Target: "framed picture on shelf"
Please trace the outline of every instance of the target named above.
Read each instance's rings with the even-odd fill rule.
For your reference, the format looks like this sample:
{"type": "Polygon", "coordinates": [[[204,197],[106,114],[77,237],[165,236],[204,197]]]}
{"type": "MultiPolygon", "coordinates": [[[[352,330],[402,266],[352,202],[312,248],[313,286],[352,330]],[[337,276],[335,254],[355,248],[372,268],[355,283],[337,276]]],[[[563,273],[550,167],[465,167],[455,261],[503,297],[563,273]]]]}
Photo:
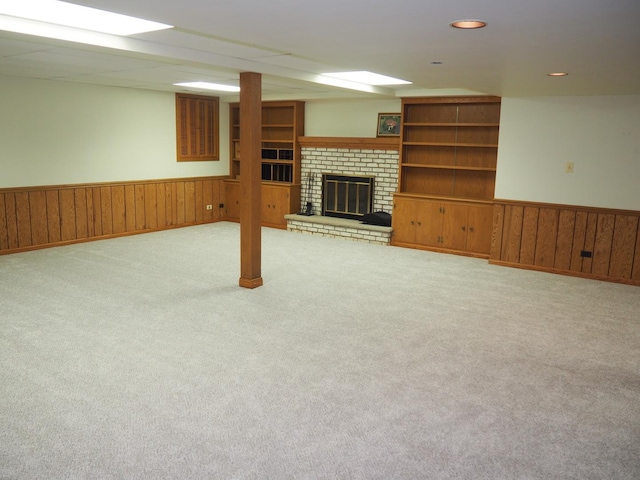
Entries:
{"type": "Polygon", "coordinates": [[[378,137],[383,136],[400,136],[400,123],[401,113],[378,113],[377,135],[378,137]]]}

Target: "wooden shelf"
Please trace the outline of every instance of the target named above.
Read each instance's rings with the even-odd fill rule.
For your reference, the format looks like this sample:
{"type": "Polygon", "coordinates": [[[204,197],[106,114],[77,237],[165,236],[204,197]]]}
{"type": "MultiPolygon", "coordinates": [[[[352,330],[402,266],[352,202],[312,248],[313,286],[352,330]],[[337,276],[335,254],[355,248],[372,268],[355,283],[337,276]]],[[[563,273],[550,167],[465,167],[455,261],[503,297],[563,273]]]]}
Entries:
{"type": "Polygon", "coordinates": [[[494,172],[496,171],[496,168],[488,167],[460,166],[462,165],[449,165],[427,164],[407,163],[403,163],[401,167],[408,168],[417,168],[434,169],[457,170],[481,171],[494,172]]]}
{"type": "Polygon", "coordinates": [[[443,142],[403,142],[403,146],[425,146],[448,147],[463,147],[486,148],[496,148],[499,146],[497,144],[467,143],[443,142]]]}
{"type": "Polygon", "coordinates": [[[499,123],[460,123],[438,122],[405,122],[402,126],[409,127],[467,127],[499,127],[499,123]]]}
{"type": "Polygon", "coordinates": [[[402,121],[398,192],[394,196],[394,209],[392,217],[394,234],[392,244],[477,256],[488,257],[491,241],[492,216],[496,171],[500,110],[500,99],[496,97],[431,97],[427,98],[404,98],[402,102],[402,121]]]}

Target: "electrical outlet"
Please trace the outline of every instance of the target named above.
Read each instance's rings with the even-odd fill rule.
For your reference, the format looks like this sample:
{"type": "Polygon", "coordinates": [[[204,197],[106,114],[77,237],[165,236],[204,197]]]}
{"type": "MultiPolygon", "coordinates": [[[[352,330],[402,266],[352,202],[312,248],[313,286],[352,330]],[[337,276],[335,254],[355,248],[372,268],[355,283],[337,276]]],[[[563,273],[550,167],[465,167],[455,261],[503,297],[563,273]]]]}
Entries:
{"type": "Polygon", "coordinates": [[[207,210],[211,210],[213,209],[213,205],[209,204],[207,206],[206,204],[206,208],[207,210]]]}
{"type": "Polygon", "coordinates": [[[566,162],[565,171],[567,173],[573,173],[574,171],[574,162],[569,162],[566,162]]]}

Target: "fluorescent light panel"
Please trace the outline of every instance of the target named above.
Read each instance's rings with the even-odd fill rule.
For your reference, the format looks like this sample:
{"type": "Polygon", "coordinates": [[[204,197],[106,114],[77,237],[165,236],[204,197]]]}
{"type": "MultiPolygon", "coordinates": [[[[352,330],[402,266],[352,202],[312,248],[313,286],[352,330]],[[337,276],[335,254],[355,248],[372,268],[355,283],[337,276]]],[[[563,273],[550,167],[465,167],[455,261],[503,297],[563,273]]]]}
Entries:
{"type": "Polygon", "coordinates": [[[322,75],[363,84],[377,86],[392,85],[411,84],[412,82],[407,81],[387,76],[366,71],[355,71],[351,72],[343,72],[323,73],[322,75]]]}
{"type": "Polygon", "coordinates": [[[216,84],[207,82],[184,82],[182,83],[176,83],[173,85],[199,89],[212,90],[216,91],[235,92],[239,92],[241,87],[220,84],[216,84]]]}
{"type": "Polygon", "coordinates": [[[128,16],[92,8],[54,0],[0,0],[0,14],[48,23],[98,32],[123,36],[171,28],[173,26],[128,16]]]}

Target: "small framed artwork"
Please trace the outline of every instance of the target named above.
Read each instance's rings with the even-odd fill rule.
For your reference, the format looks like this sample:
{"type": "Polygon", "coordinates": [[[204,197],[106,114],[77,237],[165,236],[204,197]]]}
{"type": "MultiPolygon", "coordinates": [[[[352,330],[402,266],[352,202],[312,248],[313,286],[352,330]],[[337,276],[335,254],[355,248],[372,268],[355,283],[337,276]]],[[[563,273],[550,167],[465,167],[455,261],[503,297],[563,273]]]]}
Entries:
{"type": "Polygon", "coordinates": [[[400,121],[401,115],[398,113],[378,113],[377,135],[378,137],[383,136],[400,136],[400,121]]]}

